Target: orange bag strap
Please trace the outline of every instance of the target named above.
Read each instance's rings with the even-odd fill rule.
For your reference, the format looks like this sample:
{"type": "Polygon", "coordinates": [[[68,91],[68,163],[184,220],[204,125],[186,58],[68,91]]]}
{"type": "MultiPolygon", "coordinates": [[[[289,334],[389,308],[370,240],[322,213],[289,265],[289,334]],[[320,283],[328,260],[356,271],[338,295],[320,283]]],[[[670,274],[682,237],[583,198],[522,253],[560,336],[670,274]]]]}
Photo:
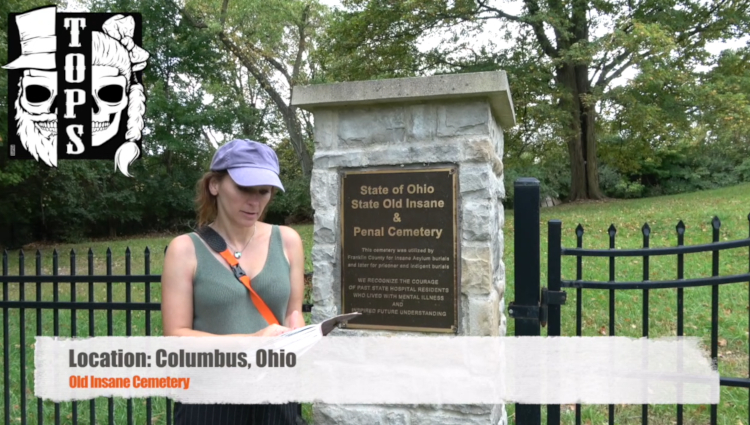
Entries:
{"type": "Polygon", "coordinates": [[[256,308],[268,323],[269,325],[273,324],[280,325],[272,311],[252,287],[251,280],[240,266],[238,261],[227,247],[223,238],[213,229],[207,226],[203,226],[197,232],[213,250],[219,253],[228,263],[235,277],[247,288],[250,293],[251,300],[256,308]]]}

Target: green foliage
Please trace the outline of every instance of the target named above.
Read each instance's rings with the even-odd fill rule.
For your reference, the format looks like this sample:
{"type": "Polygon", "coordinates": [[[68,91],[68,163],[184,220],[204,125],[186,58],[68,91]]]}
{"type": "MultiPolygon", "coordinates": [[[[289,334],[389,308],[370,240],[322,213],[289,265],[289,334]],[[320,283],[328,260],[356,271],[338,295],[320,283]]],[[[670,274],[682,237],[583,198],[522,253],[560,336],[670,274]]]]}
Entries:
{"type": "Polygon", "coordinates": [[[750,182],[750,158],[746,158],[736,169],[736,170],[742,181],[746,182],[750,182]]]}
{"type": "Polygon", "coordinates": [[[746,158],[750,156],[750,45],[741,49],[724,51],[715,61],[715,66],[702,77],[701,91],[699,95],[703,106],[700,110],[701,123],[705,128],[707,140],[720,144],[726,149],[746,158]]]}
{"type": "Polygon", "coordinates": [[[643,195],[645,187],[637,181],[631,182],[616,169],[605,164],[599,166],[599,173],[601,187],[606,196],[616,198],[637,198],[643,195]]]}
{"type": "Polygon", "coordinates": [[[295,222],[303,222],[311,220],[314,212],[311,207],[310,178],[304,175],[290,141],[286,139],[274,148],[279,158],[282,184],[286,187],[284,192],[278,192],[269,208],[267,220],[274,223],[295,222]]]}
{"type": "MultiPolygon", "coordinates": [[[[364,79],[500,69],[507,70],[519,126],[506,130],[506,153],[511,162],[508,168],[544,175],[543,168],[518,168],[514,159],[529,153],[538,164],[550,162],[564,143],[593,149],[597,139],[611,145],[597,149],[601,162],[611,167],[604,172],[611,195],[638,196],[642,189],[616,174],[638,173],[640,165],[654,160],[655,151],[688,141],[700,141],[711,131],[711,137],[733,139],[736,146],[748,132],[747,81],[747,54],[726,54],[717,62],[706,50],[706,43],[743,36],[750,28],[749,10],[745,1],[705,2],[689,0],[677,3],[659,0],[644,2],[614,0],[571,3],[523,1],[523,7],[516,16],[487,1],[449,1],[417,0],[398,2],[383,0],[344,0],[345,10],[335,13],[327,32],[325,52],[320,57],[324,73],[319,81],[364,79]],[[596,136],[591,142],[575,123],[581,112],[595,115],[596,136]],[[487,30],[498,31],[499,37],[483,42],[476,40],[487,30]],[[435,41],[429,50],[417,49],[425,38],[435,41]],[[623,83],[618,79],[632,69],[636,77],[623,83]],[[715,70],[703,75],[698,70],[714,66],[715,70]],[[695,131],[700,126],[705,134],[695,131]]],[[[566,149],[563,154],[583,157],[579,148],[566,149]]],[[[570,191],[581,197],[580,187],[570,191]]]]}
{"type": "Polygon", "coordinates": [[[562,161],[550,161],[542,163],[528,164],[506,169],[504,176],[506,195],[504,203],[506,208],[513,208],[514,202],[514,183],[516,179],[523,177],[533,177],[538,179],[540,183],[540,197],[542,200],[548,197],[555,199],[565,199],[568,195],[570,191],[570,184],[569,167],[563,159],[562,161]]]}
{"type": "Polygon", "coordinates": [[[647,196],[654,196],[683,193],[730,186],[750,181],[749,166],[750,162],[745,155],[716,142],[684,143],[645,153],[632,151],[634,159],[630,168],[618,168],[616,164],[605,164],[601,166],[600,173],[602,188],[608,197],[623,198],[633,198],[647,196]]]}
{"type": "Polygon", "coordinates": [[[740,159],[714,146],[698,145],[681,149],[678,153],[665,156],[662,160],[661,170],[644,170],[645,178],[657,179],[656,184],[652,184],[648,194],[653,195],[682,193],[698,190],[705,190],[728,186],[747,181],[742,169],[740,159]]]}
{"type": "Polygon", "coordinates": [[[415,43],[420,33],[409,28],[410,22],[403,20],[408,16],[412,6],[407,2],[394,2],[376,1],[367,3],[362,1],[344,1],[344,5],[362,10],[357,12],[338,10],[331,14],[328,22],[327,31],[321,40],[318,56],[323,71],[316,82],[346,81],[402,77],[416,75],[420,66],[420,55],[415,43]],[[366,33],[370,36],[371,40],[363,40],[362,35],[366,33]]]}
{"type": "MultiPolygon", "coordinates": [[[[295,148],[295,152],[305,174],[309,175],[312,169],[312,159],[310,150],[305,141],[305,129],[301,123],[307,114],[290,105],[291,90],[293,86],[305,83],[313,79],[317,69],[311,58],[316,57],[318,33],[324,19],[326,9],[315,1],[301,0],[253,0],[247,1],[189,0],[180,11],[184,24],[202,32],[224,56],[228,64],[223,74],[227,76],[223,86],[231,88],[229,92],[221,90],[222,84],[212,86],[216,93],[231,94],[235,105],[240,105],[240,111],[235,110],[232,118],[236,119],[237,113],[250,112],[246,107],[263,110],[260,114],[243,114],[239,121],[241,126],[225,133],[235,136],[239,134],[265,136],[272,140],[287,136],[295,148]],[[247,118],[255,118],[263,127],[248,125],[247,118]]],[[[262,137],[252,137],[258,141],[262,137]]]]}
{"type": "Polygon", "coordinates": [[[285,188],[285,192],[279,192],[275,197],[272,204],[270,205],[267,217],[267,222],[282,224],[290,223],[309,222],[313,216],[313,211],[311,207],[310,188],[310,179],[301,176],[294,180],[287,180],[282,182],[285,188]]]}
{"type": "Polygon", "coordinates": [[[630,84],[611,91],[609,100],[605,103],[615,118],[601,125],[600,159],[604,164],[602,187],[608,197],[632,197],[679,193],[728,186],[747,181],[747,159],[750,154],[750,140],[747,135],[750,127],[750,55],[747,47],[736,50],[728,50],[707,62],[712,67],[702,72],[682,64],[680,57],[671,57],[645,65],[630,84]]]}

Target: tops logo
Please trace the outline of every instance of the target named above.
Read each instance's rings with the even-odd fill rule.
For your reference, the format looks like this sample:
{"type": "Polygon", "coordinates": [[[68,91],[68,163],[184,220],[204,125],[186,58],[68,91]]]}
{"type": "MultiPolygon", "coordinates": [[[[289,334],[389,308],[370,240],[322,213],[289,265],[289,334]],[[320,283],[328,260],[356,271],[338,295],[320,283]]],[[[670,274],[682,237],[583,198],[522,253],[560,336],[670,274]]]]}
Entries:
{"type": "Polygon", "coordinates": [[[9,70],[9,105],[13,105],[14,114],[9,114],[9,132],[10,157],[17,159],[40,159],[49,166],[56,167],[58,159],[114,159],[116,168],[129,177],[128,166],[140,156],[146,99],[142,83],[142,71],[146,66],[149,54],[141,48],[141,14],[58,13],[52,5],[20,14],[10,14],[8,40],[10,62],[3,67],[9,70]],[[24,150],[15,150],[19,142],[24,150]]]}

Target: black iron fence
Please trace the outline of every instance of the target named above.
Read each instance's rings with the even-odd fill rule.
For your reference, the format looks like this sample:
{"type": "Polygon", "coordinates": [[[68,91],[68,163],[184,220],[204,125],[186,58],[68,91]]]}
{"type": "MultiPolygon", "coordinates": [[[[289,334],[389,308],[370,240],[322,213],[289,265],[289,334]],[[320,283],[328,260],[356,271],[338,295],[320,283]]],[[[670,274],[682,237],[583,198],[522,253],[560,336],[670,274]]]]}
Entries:
{"type": "MultiPolygon", "coordinates": [[[[748,238],[730,241],[720,241],[721,222],[717,216],[711,221],[712,243],[684,245],[686,226],[681,220],[675,225],[676,247],[651,248],[651,229],[647,222],[641,229],[643,240],[641,249],[615,249],[617,230],[613,224],[608,229],[609,249],[587,249],[583,247],[584,228],[579,224],[575,230],[577,244],[575,248],[562,247],[562,220],[552,220],[548,222],[547,288],[540,288],[540,236],[539,183],[534,179],[520,179],[516,181],[515,238],[515,301],[509,305],[509,314],[515,318],[515,336],[540,336],[541,327],[548,323],[548,336],[561,336],[561,312],[566,300],[565,288],[575,288],[575,336],[582,336],[583,322],[583,290],[608,290],[608,328],[601,328],[601,334],[612,336],[616,334],[615,320],[616,314],[615,295],[617,291],[642,291],[642,337],[649,337],[650,323],[650,291],[658,289],[676,289],[676,336],[685,336],[685,288],[711,287],[710,357],[718,368],[720,286],[741,283],[750,283],[750,249],[747,256],[747,273],[720,275],[720,254],[729,249],[750,247],[750,215],[748,215],[748,238]],[[685,254],[711,253],[711,276],[685,279],[685,254]],[[651,280],[651,257],[674,256],[676,263],[676,280],[651,280]],[[642,258],[642,279],[637,281],[616,281],[617,259],[642,258]],[[608,258],[608,279],[600,281],[583,279],[583,258],[608,258]],[[564,257],[575,257],[575,279],[562,279],[562,261],[564,257]]],[[[516,405],[516,423],[537,425],[541,423],[541,406],[516,405]]],[[[750,388],[750,378],[721,376],[720,386],[750,388]]],[[[547,410],[547,425],[561,424],[560,405],[548,405],[547,410]]],[[[685,419],[682,405],[676,405],[674,424],[682,425],[685,419]]],[[[621,423],[624,419],[616,419],[615,406],[608,405],[608,424],[621,423]]],[[[710,405],[710,424],[715,425],[718,420],[718,404],[710,405]]],[[[649,418],[649,405],[642,405],[640,422],[647,425],[649,418]]],[[[575,424],[582,424],[581,405],[577,404],[575,408],[575,424]]],[[[750,423],[750,391],[745,397],[747,405],[747,423],[750,423]]],[[[746,338],[744,356],[747,362],[750,341],[746,338]]],[[[746,308],[745,315],[750,315],[750,307],[746,308]]],[[[631,417],[626,423],[633,423],[631,417]]]]}
{"type": "MultiPolygon", "coordinates": [[[[103,263],[97,259],[90,248],[86,256],[86,274],[79,273],[78,256],[74,250],[69,253],[67,264],[61,266],[61,256],[56,250],[46,257],[38,249],[33,258],[33,274],[27,272],[27,254],[22,250],[18,252],[16,273],[10,270],[11,257],[6,250],[2,255],[2,298],[0,305],[2,310],[3,424],[99,424],[103,423],[152,424],[172,424],[172,402],[167,398],[126,399],[103,398],[62,403],[45,402],[33,395],[33,337],[39,336],[82,337],[107,336],[161,336],[160,275],[151,273],[151,252],[148,247],[143,251],[142,274],[133,274],[133,257],[130,249],[126,248],[124,257],[113,259],[112,251],[108,247],[103,263]],[[118,275],[113,272],[115,268],[122,270],[118,275]]],[[[312,306],[305,303],[302,311],[309,312],[312,306]]]]}
{"type": "MultiPolygon", "coordinates": [[[[576,288],[576,335],[580,337],[582,330],[582,289],[608,290],[609,295],[609,312],[608,335],[615,335],[615,291],[642,290],[642,337],[649,337],[650,322],[649,291],[656,289],[677,289],[676,314],[676,336],[684,336],[685,313],[684,288],[711,286],[711,312],[710,355],[714,364],[718,366],[719,326],[719,295],[720,285],[750,282],[750,250],[748,256],[748,273],[742,273],[720,276],[720,254],[729,249],[750,247],[750,225],[748,239],[720,242],[721,220],[715,216],[711,222],[712,243],[688,246],[684,245],[685,225],[681,220],[675,226],[677,247],[650,248],[651,229],[647,222],[641,229],[643,237],[643,249],[615,249],[617,229],[612,224],[608,229],[609,249],[583,249],[584,228],[580,224],[575,228],[577,243],[576,248],[561,247],[562,223],[559,219],[548,222],[549,236],[549,258],[559,258],[565,256],[576,257],[576,280],[562,280],[559,262],[555,264],[548,277],[549,291],[558,291],[562,288],[576,288]],[[710,277],[685,279],[685,254],[712,253],[710,277]],[[672,255],[676,257],[677,275],[675,280],[650,280],[650,257],[672,255]],[[609,263],[609,279],[605,281],[582,280],[582,260],[587,257],[606,257],[609,263]],[[640,257],[642,261],[642,281],[615,281],[617,258],[640,257]]],[[[750,388],[750,379],[721,376],[720,386],[750,388]]],[[[559,406],[550,406],[548,410],[550,424],[559,424],[559,406]]],[[[553,321],[557,323],[557,334],[550,331],[549,335],[559,335],[560,310],[558,305],[556,312],[549,317],[551,329],[553,321]]],[[[718,405],[714,404],[710,406],[710,424],[715,425],[718,419],[718,405]]],[[[683,425],[683,406],[677,405],[676,410],[676,424],[683,425]]],[[[648,424],[649,405],[643,405],[641,419],[643,424],[648,424]]],[[[609,424],[615,423],[614,405],[608,405],[609,424]]],[[[580,405],[576,405],[576,423],[581,424],[580,405]]],[[[748,409],[748,421],[750,421],[750,409],[748,409]]]]}
{"type": "MultiPolygon", "coordinates": [[[[86,255],[85,274],[78,272],[78,259],[75,251],[69,252],[67,265],[60,265],[61,256],[55,249],[49,257],[38,251],[34,255],[33,274],[27,273],[27,255],[21,250],[17,256],[17,273],[10,270],[10,255],[4,250],[2,257],[2,299],[0,305],[2,312],[3,370],[2,389],[3,424],[27,424],[172,423],[172,401],[163,398],[127,399],[102,398],[86,401],[54,403],[36,398],[33,392],[33,336],[58,336],[67,337],[160,335],[161,316],[158,298],[160,275],[151,273],[151,251],[146,247],[138,264],[141,274],[133,274],[133,259],[129,247],[123,257],[114,261],[111,249],[107,249],[102,263],[90,249],[86,255]]],[[[515,299],[507,311],[515,320],[515,334],[537,336],[548,323],[548,336],[561,336],[561,310],[565,301],[564,288],[574,288],[576,295],[576,335],[582,335],[582,290],[605,290],[609,292],[609,335],[615,335],[615,291],[642,290],[642,336],[649,337],[649,290],[674,287],[677,292],[676,313],[677,336],[684,335],[685,309],[684,289],[694,287],[711,286],[711,358],[718,363],[719,327],[719,290],[722,285],[750,282],[750,252],[748,256],[748,273],[719,276],[720,253],[728,249],[750,247],[750,230],[748,239],[720,242],[719,237],[720,221],[716,217],[712,223],[712,243],[684,246],[685,225],[681,222],[676,225],[677,247],[650,248],[650,228],[646,224],[642,229],[644,247],[636,249],[615,249],[617,231],[612,225],[609,230],[609,249],[583,249],[584,227],[576,228],[577,247],[573,248],[562,247],[562,223],[558,220],[549,221],[547,288],[541,288],[539,185],[535,179],[519,179],[516,183],[514,256],[515,260],[515,299]],[[685,254],[711,252],[712,276],[694,279],[684,279],[685,254]],[[675,280],[650,280],[650,257],[668,255],[676,256],[677,275],[675,280]],[[638,281],[615,281],[617,258],[642,257],[643,278],[638,281]],[[602,281],[583,280],[583,257],[606,257],[609,262],[609,279],[602,281]],[[576,279],[568,280],[562,278],[562,260],[566,257],[575,257],[576,279]]],[[[541,424],[541,406],[516,405],[516,424],[541,424]]],[[[750,388],[750,378],[721,376],[721,386],[750,388]]],[[[560,424],[560,406],[547,406],[547,424],[560,424]]],[[[717,424],[718,408],[714,404],[710,408],[711,424],[717,424]]],[[[676,406],[676,424],[683,424],[683,406],[676,406]]],[[[581,424],[581,405],[575,405],[575,424],[581,424]]],[[[614,406],[609,406],[609,424],[616,423],[614,406]]],[[[642,423],[647,423],[649,406],[642,406],[642,423]]],[[[311,305],[305,304],[304,311],[310,311],[311,305]]],[[[750,413],[750,391],[747,404],[750,413]]]]}

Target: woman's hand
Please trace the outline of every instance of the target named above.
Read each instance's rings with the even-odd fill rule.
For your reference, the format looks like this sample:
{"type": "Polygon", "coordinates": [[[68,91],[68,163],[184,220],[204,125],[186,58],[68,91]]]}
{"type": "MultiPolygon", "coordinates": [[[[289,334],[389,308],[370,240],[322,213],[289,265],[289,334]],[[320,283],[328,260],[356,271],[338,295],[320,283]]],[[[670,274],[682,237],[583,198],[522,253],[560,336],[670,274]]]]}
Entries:
{"type": "Polygon", "coordinates": [[[251,336],[264,337],[273,337],[278,336],[291,330],[290,328],[274,324],[268,326],[260,331],[253,334],[251,336]]]}
{"type": "Polygon", "coordinates": [[[299,310],[294,310],[287,318],[287,324],[292,330],[300,328],[306,326],[304,318],[302,314],[299,310]]]}

